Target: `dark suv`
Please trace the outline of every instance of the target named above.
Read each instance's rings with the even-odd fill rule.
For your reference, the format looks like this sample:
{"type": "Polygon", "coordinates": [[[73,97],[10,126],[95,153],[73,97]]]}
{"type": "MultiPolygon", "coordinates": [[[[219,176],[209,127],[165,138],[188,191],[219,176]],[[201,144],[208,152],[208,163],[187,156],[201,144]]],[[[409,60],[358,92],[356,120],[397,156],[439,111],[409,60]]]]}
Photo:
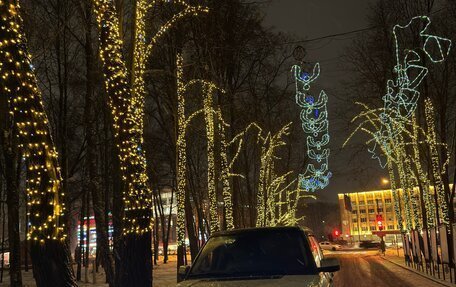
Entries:
{"type": "Polygon", "coordinates": [[[341,269],[336,258],[324,258],[318,243],[310,230],[296,227],[273,227],[269,228],[261,228],[243,229],[221,232],[213,235],[202,249],[191,267],[183,265],[179,271],[180,287],[191,286],[284,286],[331,286],[333,273],[341,269]]]}

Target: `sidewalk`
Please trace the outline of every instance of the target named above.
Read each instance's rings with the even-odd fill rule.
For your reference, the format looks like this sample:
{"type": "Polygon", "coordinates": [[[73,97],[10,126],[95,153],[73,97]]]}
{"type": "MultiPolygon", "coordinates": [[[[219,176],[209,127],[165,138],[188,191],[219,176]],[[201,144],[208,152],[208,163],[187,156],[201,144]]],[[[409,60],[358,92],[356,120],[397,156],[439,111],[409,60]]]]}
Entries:
{"type": "MultiPolygon", "coordinates": [[[[161,257],[159,258],[158,265],[154,266],[153,275],[153,287],[172,287],[176,286],[176,282],[177,264],[176,256],[170,256],[169,260],[167,264],[163,264],[163,258],[161,257]]],[[[93,278],[92,267],[90,267],[88,277],[88,283],[85,283],[85,268],[82,269],[82,281],[77,282],[79,287],[108,287],[108,284],[105,283],[105,274],[103,268],[100,267],[98,273],[96,273],[96,284],[93,283],[93,278]]],[[[36,287],[35,281],[33,278],[33,274],[31,268],[28,272],[22,271],[23,287],[36,287]]],[[[9,287],[9,277],[8,270],[4,270],[3,281],[4,282],[0,283],[0,287],[9,287]]]]}
{"type": "MultiPolygon", "coordinates": [[[[420,271],[416,269],[411,266],[407,266],[405,262],[404,256],[403,249],[390,248],[386,250],[385,256],[380,256],[381,258],[390,262],[405,269],[415,273],[423,277],[440,284],[443,286],[454,287],[454,283],[451,283],[449,279],[449,272],[445,274],[446,279],[445,282],[442,278],[442,266],[440,266],[440,272],[441,280],[437,276],[437,270],[435,277],[431,275],[426,273],[426,271],[420,271]]],[[[427,268],[424,266],[424,270],[427,268]]],[[[454,282],[454,277],[453,280],[454,282]]]]}

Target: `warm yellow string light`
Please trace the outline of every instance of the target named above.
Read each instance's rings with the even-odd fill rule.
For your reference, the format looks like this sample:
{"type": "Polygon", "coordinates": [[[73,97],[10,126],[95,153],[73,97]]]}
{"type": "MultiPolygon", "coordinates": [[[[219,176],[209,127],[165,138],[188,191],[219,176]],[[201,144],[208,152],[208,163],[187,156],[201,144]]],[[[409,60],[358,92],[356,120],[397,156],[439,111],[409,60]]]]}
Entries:
{"type": "Polygon", "coordinates": [[[207,175],[207,182],[209,202],[210,228],[211,234],[220,230],[219,222],[218,217],[218,206],[216,190],[215,160],[215,145],[214,124],[213,101],[213,92],[216,86],[212,85],[203,85],[203,92],[204,112],[206,128],[207,146],[207,158],[208,162],[207,175]]]}
{"type": "Polygon", "coordinates": [[[177,114],[178,121],[177,126],[177,143],[176,141],[177,156],[177,221],[176,225],[177,241],[178,246],[185,246],[185,200],[186,178],[186,160],[187,160],[185,135],[186,131],[185,102],[185,96],[184,98],[185,89],[183,81],[183,59],[181,54],[178,54],[176,62],[177,72],[176,71],[177,87],[177,101],[178,105],[177,114]]]}
{"type": "Polygon", "coordinates": [[[425,114],[427,126],[428,138],[432,166],[432,170],[434,178],[435,186],[435,192],[437,193],[438,205],[440,215],[439,217],[442,223],[449,226],[449,222],[448,204],[446,200],[445,193],[444,184],[442,180],[440,168],[440,162],[439,155],[437,147],[437,137],[435,129],[435,114],[434,107],[431,100],[428,98],[425,99],[425,114]]]}
{"type": "MultiPolygon", "coordinates": [[[[186,140],[186,130],[193,118],[201,114],[205,116],[206,125],[207,126],[208,145],[214,145],[215,138],[214,131],[214,116],[215,112],[212,106],[212,95],[213,91],[217,90],[224,94],[224,91],[211,82],[199,79],[194,79],[186,83],[183,80],[183,57],[178,53],[176,62],[177,96],[178,103],[177,114],[178,119],[177,142],[176,146],[177,152],[177,222],[176,226],[177,230],[177,241],[179,246],[185,246],[185,206],[186,172],[187,153],[186,149],[187,145],[186,140]],[[185,95],[188,89],[195,85],[201,85],[203,88],[203,94],[204,108],[195,112],[187,117],[185,113],[185,95]]],[[[212,165],[208,165],[208,187],[213,187],[212,196],[212,201],[215,197],[215,159],[212,165]]],[[[217,202],[210,201],[211,204],[210,209],[214,210],[211,206],[215,207],[215,214],[217,214],[217,202]]],[[[218,227],[218,215],[211,222],[218,227]]],[[[208,153],[208,161],[211,162],[211,156],[208,153]]],[[[208,191],[210,199],[211,197],[210,188],[208,191]]],[[[217,227],[212,230],[218,230],[217,227]]],[[[214,155],[212,155],[212,159],[214,159],[214,155]]]]}
{"type": "MultiPolygon", "coordinates": [[[[222,192],[224,203],[225,212],[226,228],[228,230],[234,229],[233,206],[232,199],[232,195],[230,187],[229,179],[230,175],[230,164],[228,160],[228,146],[226,140],[226,135],[225,126],[227,125],[223,120],[221,110],[219,107],[217,114],[219,118],[218,125],[218,129],[220,137],[220,149],[221,172],[222,192]]],[[[241,146],[242,142],[238,145],[241,146]]]]}
{"type": "Polygon", "coordinates": [[[388,167],[388,170],[390,179],[390,183],[393,196],[394,202],[395,215],[398,223],[398,228],[401,232],[403,229],[403,221],[401,209],[400,204],[400,198],[398,189],[396,187],[396,183],[394,170],[393,163],[390,159],[387,163],[388,167]]]}
{"type": "Polygon", "coordinates": [[[93,0],[99,28],[100,52],[100,57],[102,61],[106,90],[109,96],[109,102],[113,119],[114,133],[119,153],[121,173],[125,187],[123,191],[123,199],[125,206],[125,210],[123,234],[149,232],[151,228],[151,217],[152,199],[151,192],[148,186],[148,176],[146,172],[146,160],[143,148],[142,125],[134,109],[139,105],[133,102],[137,99],[132,97],[132,90],[129,85],[127,70],[122,55],[122,42],[119,31],[119,24],[113,1],[107,0],[93,0]]]}
{"type": "Polygon", "coordinates": [[[64,231],[65,225],[61,220],[65,209],[63,200],[64,194],[61,188],[61,179],[57,153],[54,146],[50,132],[49,123],[44,108],[41,96],[34,73],[34,69],[27,51],[26,40],[22,30],[22,19],[19,12],[20,8],[18,0],[13,4],[0,0],[0,82],[4,95],[8,97],[9,109],[17,128],[17,135],[21,152],[27,164],[27,178],[26,187],[31,225],[26,239],[43,242],[47,240],[63,240],[67,237],[64,231]]]}
{"type": "Polygon", "coordinates": [[[158,31],[148,42],[146,38],[146,17],[149,10],[159,2],[168,3],[168,0],[153,1],[145,0],[138,0],[136,4],[135,27],[134,31],[135,35],[133,63],[133,68],[131,72],[132,94],[132,111],[134,114],[133,120],[138,124],[138,129],[142,133],[144,129],[144,115],[145,93],[146,95],[144,74],[146,66],[146,63],[150,57],[155,46],[159,39],[165,35],[167,31],[174,27],[178,22],[180,20],[187,16],[197,16],[201,13],[206,13],[209,11],[206,7],[200,6],[190,6],[184,1],[175,1],[172,3],[184,6],[184,10],[172,17],[172,19],[160,27],[158,31]]]}
{"type": "Polygon", "coordinates": [[[435,205],[434,201],[430,192],[430,187],[429,189],[430,184],[427,173],[423,169],[421,163],[421,158],[419,148],[419,141],[418,143],[419,136],[418,123],[415,115],[413,118],[413,132],[414,136],[413,140],[414,162],[418,173],[419,179],[421,183],[426,213],[427,223],[428,228],[432,228],[435,227],[435,205]]]}
{"type": "Polygon", "coordinates": [[[258,137],[261,145],[260,170],[257,195],[257,215],[256,226],[264,226],[268,224],[268,219],[267,221],[268,211],[270,216],[272,212],[276,212],[271,210],[271,201],[267,200],[272,200],[269,196],[268,190],[272,190],[270,184],[276,179],[273,168],[274,162],[277,158],[275,154],[278,148],[287,144],[282,138],[290,134],[289,133],[291,122],[283,127],[275,134],[267,133],[266,136],[261,136],[261,130],[258,137]]]}

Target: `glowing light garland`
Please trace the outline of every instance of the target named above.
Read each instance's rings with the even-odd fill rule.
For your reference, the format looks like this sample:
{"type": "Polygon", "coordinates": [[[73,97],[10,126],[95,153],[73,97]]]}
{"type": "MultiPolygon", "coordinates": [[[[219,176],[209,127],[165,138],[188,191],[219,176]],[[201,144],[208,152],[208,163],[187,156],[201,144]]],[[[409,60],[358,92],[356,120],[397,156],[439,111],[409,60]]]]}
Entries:
{"type": "Polygon", "coordinates": [[[323,148],[328,145],[330,138],[328,128],[329,124],[328,119],[327,104],[328,98],[325,92],[321,91],[318,99],[309,93],[312,83],[320,76],[320,66],[317,62],[314,67],[312,75],[302,70],[301,66],[295,64],[292,68],[296,83],[296,102],[302,109],[300,116],[302,123],[302,127],[307,136],[306,140],[307,144],[307,156],[316,163],[308,163],[305,173],[299,176],[300,188],[314,193],[316,190],[325,188],[328,184],[332,174],[328,169],[328,161],[330,153],[330,148],[323,148]]]}
{"type": "Polygon", "coordinates": [[[177,139],[176,143],[177,155],[177,173],[176,177],[177,181],[177,193],[176,197],[177,203],[177,220],[176,224],[177,242],[177,246],[185,246],[185,236],[186,232],[185,225],[185,200],[186,178],[186,174],[187,156],[185,136],[186,132],[185,100],[185,87],[183,81],[183,59],[181,54],[177,54],[176,64],[177,92],[177,100],[178,104],[177,113],[177,139]]]}
{"type": "Polygon", "coordinates": [[[145,18],[148,10],[158,2],[169,2],[165,0],[157,1],[138,0],[135,11],[134,54],[130,78],[131,90],[129,84],[127,71],[122,56],[122,41],[118,30],[119,25],[115,10],[113,1],[105,0],[93,0],[100,32],[100,41],[101,45],[100,54],[103,64],[103,71],[105,76],[106,88],[110,97],[110,104],[114,120],[115,137],[118,141],[119,153],[123,180],[128,187],[123,197],[126,210],[124,219],[126,223],[123,231],[125,235],[133,232],[140,233],[150,231],[151,219],[151,192],[147,185],[148,179],[146,172],[145,152],[143,148],[144,109],[145,93],[144,71],[146,62],[159,38],[179,20],[188,15],[196,15],[200,12],[207,12],[207,9],[200,6],[194,7],[179,0],[173,2],[185,6],[184,11],[173,17],[170,21],[163,25],[151,40],[149,44],[146,43],[145,26],[145,18]]]}
{"type": "Polygon", "coordinates": [[[215,180],[215,165],[214,146],[215,142],[214,127],[214,114],[216,114],[213,108],[212,97],[215,89],[224,94],[224,91],[211,82],[199,79],[190,80],[187,84],[183,80],[183,59],[181,54],[177,54],[176,64],[177,69],[176,73],[177,85],[178,122],[177,141],[176,145],[177,153],[177,222],[176,226],[177,232],[177,240],[178,246],[185,246],[185,209],[186,169],[187,155],[186,130],[193,118],[200,114],[205,116],[207,140],[208,140],[208,192],[210,201],[211,233],[219,230],[217,207],[217,200],[215,190],[216,183],[215,180]],[[187,117],[185,113],[185,95],[188,89],[197,84],[201,85],[203,89],[203,96],[204,108],[199,110],[187,117]]]}
{"type": "Polygon", "coordinates": [[[440,165],[440,161],[437,146],[437,137],[435,129],[435,118],[434,120],[435,113],[433,105],[430,99],[426,97],[425,102],[425,115],[426,119],[428,136],[429,146],[431,158],[432,168],[432,172],[434,177],[435,189],[436,194],[437,192],[438,206],[440,215],[441,223],[449,225],[450,221],[449,219],[448,204],[445,197],[445,193],[444,184],[441,177],[440,165]]]}
{"type": "Polygon", "coordinates": [[[159,3],[169,3],[169,0],[159,0],[155,1],[145,0],[138,0],[136,3],[136,19],[135,17],[136,23],[134,31],[135,34],[134,53],[131,76],[132,90],[132,112],[135,114],[134,119],[137,124],[141,133],[143,133],[144,127],[144,122],[145,86],[144,74],[147,60],[149,59],[158,41],[171,29],[181,20],[188,16],[197,16],[201,13],[208,13],[208,8],[201,6],[192,6],[181,0],[172,1],[174,5],[179,5],[184,7],[183,11],[176,14],[167,22],[161,26],[157,33],[147,42],[145,24],[147,12],[153,7],[159,3]]]}
{"type": "Polygon", "coordinates": [[[218,90],[222,92],[225,92],[212,83],[208,82],[204,82],[203,91],[204,115],[206,127],[207,147],[207,153],[208,165],[207,176],[208,194],[210,206],[209,205],[210,225],[210,230],[211,234],[220,230],[220,227],[218,213],[218,206],[216,190],[215,156],[215,135],[214,118],[213,95],[214,91],[218,90]]]}
{"type": "Polygon", "coordinates": [[[395,80],[388,80],[387,85],[387,94],[383,97],[384,103],[384,110],[380,117],[383,123],[380,129],[375,134],[376,140],[373,147],[368,150],[372,154],[372,158],[377,159],[382,167],[386,166],[380,155],[377,154],[376,149],[378,144],[383,145],[387,153],[392,152],[388,147],[389,139],[397,135],[398,131],[393,128],[393,120],[397,123],[401,121],[408,121],[410,117],[414,114],[420,94],[418,90],[419,86],[428,74],[428,69],[420,64],[421,58],[417,50],[401,49],[399,46],[398,32],[406,29],[413,25],[419,27],[414,23],[419,22],[424,24],[424,28],[420,31],[419,36],[424,40],[423,44],[420,48],[431,62],[436,63],[443,62],[449,54],[451,47],[451,40],[426,33],[431,22],[428,16],[418,16],[412,18],[406,26],[394,25],[393,32],[395,47],[396,65],[393,71],[397,75],[395,80]],[[431,45],[437,48],[438,52],[436,56],[429,50],[431,45]]]}
{"type": "Polygon", "coordinates": [[[31,226],[27,235],[27,239],[43,242],[47,240],[63,240],[67,237],[64,231],[65,225],[61,220],[65,209],[63,201],[64,193],[61,187],[61,179],[57,153],[53,143],[48,122],[32,64],[27,49],[26,40],[22,30],[23,21],[19,12],[19,1],[15,1],[14,5],[0,0],[0,86],[4,96],[8,97],[10,111],[17,128],[17,135],[21,152],[27,163],[27,177],[26,188],[31,226]]]}
{"type": "MultiPolygon", "coordinates": [[[[224,203],[225,212],[226,228],[228,230],[234,229],[233,207],[232,196],[229,179],[232,174],[230,172],[230,164],[228,158],[228,145],[226,141],[225,126],[229,126],[223,121],[221,110],[219,107],[217,114],[219,119],[218,123],[218,127],[220,138],[220,147],[221,174],[220,176],[222,184],[222,192],[224,203]]],[[[233,160],[233,163],[239,153],[239,148],[233,160]]],[[[242,144],[240,141],[239,147],[240,148],[242,144]]]]}
{"type": "Polygon", "coordinates": [[[94,7],[99,29],[100,51],[100,57],[102,61],[106,90],[109,96],[109,105],[111,109],[113,118],[114,134],[119,152],[120,164],[122,180],[126,187],[123,191],[123,199],[125,206],[125,210],[123,234],[135,233],[142,234],[151,230],[151,216],[152,200],[151,191],[148,186],[148,177],[146,171],[146,160],[143,148],[142,125],[134,109],[137,105],[132,97],[132,91],[128,83],[128,73],[122,55],[122,42],[119,31],[119,24],[113,1],[107,0],[94,0],[94,7]]]}
{"type": "Polygon", "coordinates": [[[271,188],[274,186],[280,186],[281,180],[277,181],[277,179],[274,175],[274,160],[278,158],[275,155],[277,148],[286,145],[286,144],[282,137],[289,135],[289,131],[291,124],[290,122],[275,134],[268,133],[263,137],[261,129],[258,135],[261,145],[260,173],[258,186],[257,199],[257,217],[256,226],[267,226],[271,219],[275,209],[271,204],[276,202],[275,197],[271,192],[271,188]]]}
{"type": "Polygon", "coordinates": [[[397,190],[396,185],[394,170],[393,163],[391,160],[388,160],[388,169],[390,180],[391,188],[393,196],[394,202],[394,206],[395,214],[398,225],[398,229],[402,231],[403,229],[403,225],[402,212],[401,212],[399,191],[397,190]]]}
{"type": "Polygon", "coordinates": [[[405,158],[404,150],[402,150],[401,146],[397,146],[394,151],[398,160],[396,162],[398,170],[400,183],[403,191],[402,196],[403,194],[403,203],[405,210],[406,230],[411,230],[413,227],[412,221],[411,200],[411,188],[414,188],[409,186],[409,181],[408,183],[407,175],[403,161],[405,158]]]}
{"type": "Polygon", "coordinates": [[[420,179],[423,194],[423,198],[425,206],[427,223],[428,228],[432,228],[436,226],[435,221],[435,205],[434,201],[430,192],[430,187],[429,189],[430,184],[427,173],[423,169],[421,164],[421,160],[419,148],[419,144],[418,140],[419,138],[419,134],[418,123],[416,118],[414,115],[413,120],[413,146],[414,162],[418,173],[419,181],[420,179]]]}

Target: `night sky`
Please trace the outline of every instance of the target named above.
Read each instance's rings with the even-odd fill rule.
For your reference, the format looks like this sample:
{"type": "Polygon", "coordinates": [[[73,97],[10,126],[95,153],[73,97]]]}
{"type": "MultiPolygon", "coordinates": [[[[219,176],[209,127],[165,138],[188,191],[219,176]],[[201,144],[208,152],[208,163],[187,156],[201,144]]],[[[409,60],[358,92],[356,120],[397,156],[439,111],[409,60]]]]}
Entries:
{"type": "MultiPolygon", "coordinates": [[[[357,33],[321,40],[311,41],[304,44],[307,51],[306,61],[313,62],[320,62],[322,73],[318,82],[318,86],[324,89],[329,97],[329,116],[331,144],[330,168],[333,172],[333,177],[330,184],[325,190],[318,193],[320,199],[333,201],[337,200],[337,193],[350,192],[384,188],[381,183],[381,178],[387,176],[387,172],[381,169],[375,160],[371,160],[366,149],[361,152],[348,149],[341,149],[342,144],[351,132],[347,127],[347,121],[338,119],[336,113],[352,107],[353,103],[344,100],[345,93],[343,83],[350,80],[351,74],[348,67],[344,63],[342,56],[357,33]]],[[[271,0],[265,11],[265,25],[274,27],[278,31],[293,35],[300,40],[320,38],[326,36],[370,27],[367,21],[368,7],[376,0],[347,0],[343,1],[329,0],[271,0]]]]}

